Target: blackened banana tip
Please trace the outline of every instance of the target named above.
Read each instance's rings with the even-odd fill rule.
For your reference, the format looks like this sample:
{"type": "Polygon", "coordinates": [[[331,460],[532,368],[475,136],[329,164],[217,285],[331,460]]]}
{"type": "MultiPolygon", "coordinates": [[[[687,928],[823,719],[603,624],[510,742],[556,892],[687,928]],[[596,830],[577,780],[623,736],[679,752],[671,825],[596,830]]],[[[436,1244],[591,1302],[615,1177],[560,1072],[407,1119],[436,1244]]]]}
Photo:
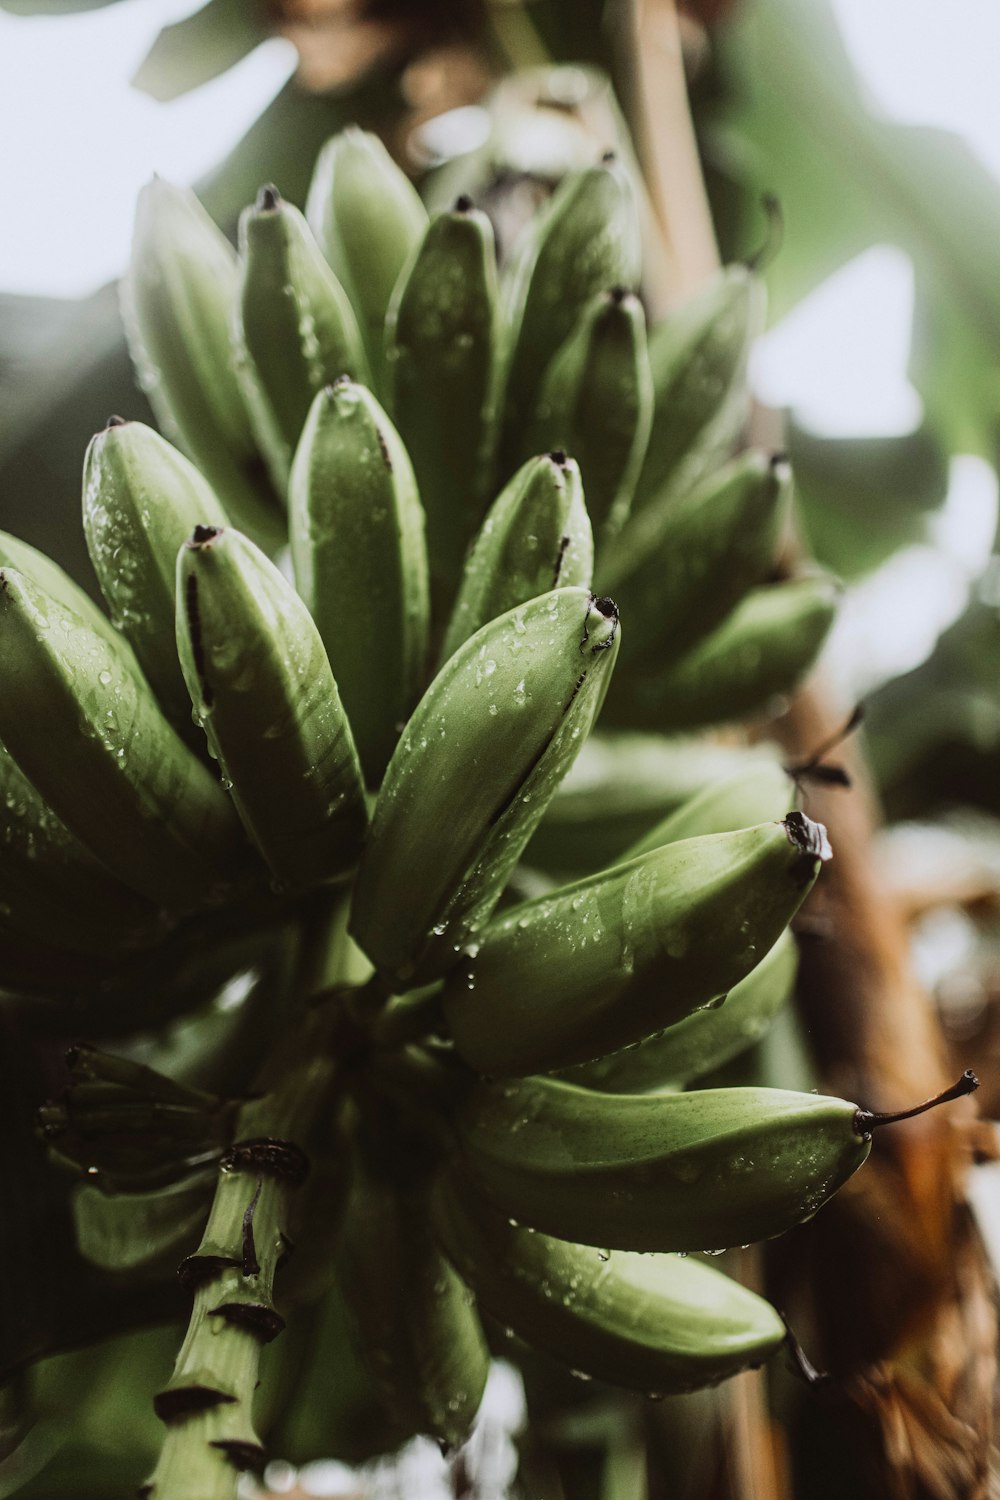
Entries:
{"type": "Polygon", "coordinates": [[[617,153],[613,150],[609,149],[602,153],[600,160],[602,165],[610,165],[616,162],[617,158],[617,153]]]}
{"type": "Polygon", "coordinates": [[[565,451],[561,449],[555,449],[550,452],[548,456],[553,463],[561,467],[566,465],[567,461],[567,455],[565,451]]]}
{"type": "Polygon", "coordinates": [[[277,188],[272,184],[266,184],[261,187],[258,193],[256,204],[257,210],[261,212],[273,211],[280,207],[282,200],[277,188]]]}
{"type": "Polygon", "coordinates": [[[460,194],[456,200],[454,206],[454,212],[464,214],[470,212],[474,207],[473,199],[467,194],[460,194]]]}
{"type": "Polygon", "coordinates": [[[832,851],[825,826],[821,823],[815,822],[799,811],[792,810],[786,816],[782,823],[791,844],[802,853],[825,862],[832,858],[832,851]]]}
{"type": "Polygon", "coordinates": [[[192,536],[186,545],[192,548],[210,545],[221,533],[224,528],[213,526],[199,525],[195,526],[192,536]]]}
{"type": "Polygon", "coordinates": [[[105,430],[126,425],[128,420],[117,414],[113,414],[106,419],[105,430]]]}

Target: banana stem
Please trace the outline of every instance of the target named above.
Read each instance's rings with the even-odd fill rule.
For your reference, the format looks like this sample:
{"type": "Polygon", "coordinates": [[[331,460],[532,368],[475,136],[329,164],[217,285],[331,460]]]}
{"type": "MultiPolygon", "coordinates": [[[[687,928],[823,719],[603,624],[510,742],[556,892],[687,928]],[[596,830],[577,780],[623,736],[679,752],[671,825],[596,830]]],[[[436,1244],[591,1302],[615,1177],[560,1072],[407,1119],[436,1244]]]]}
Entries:
{"type": "Polygon", "coordinates": [[[292,1196],[309,1169],[302,1147],[321,1111],[329,1110],[339,1075],[327,1044],[334,1016],[322,1007],[310,1012],[274,1068],[275,1083],[268,1093],[245,1104],[237,1117],[236,1141],[221,1162],[213,1207],[198,1250],[178,1269],[182,1280],[193,1289],[194,1299],[188,1330],[168,1386],[154,1399],[155,1410],[167,1428],[158,1463],[143,1493],[157,1500],[235,1500],[239,1473],[260,1470],[266,1457],[253,1423],[252,1402],[258,1379],[260,1349],[285,1326],[273,1300],[274,1277],[289,1242],[286,1231],[292,1196]]]}
{"type": "Polygon", "coordinates": [[[873,1129],[916,1117],[944,1103],[974,1092],[979,1086],[979,1079],[973,1070],[966,1070],[954,1085],[920,1104],[905,1110],[881,1113],[858,1109],[854,1117],[854,1129],[860,1136],[868,1135],[873,1129]]]}

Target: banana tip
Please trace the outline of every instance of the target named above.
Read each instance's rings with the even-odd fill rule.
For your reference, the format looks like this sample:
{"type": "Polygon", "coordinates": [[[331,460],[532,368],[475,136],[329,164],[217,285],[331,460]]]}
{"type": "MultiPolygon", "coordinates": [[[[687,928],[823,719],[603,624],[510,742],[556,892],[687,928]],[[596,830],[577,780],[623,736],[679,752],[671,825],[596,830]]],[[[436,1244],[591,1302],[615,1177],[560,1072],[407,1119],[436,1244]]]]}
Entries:
{"type": "Polygon", "coordinates": [[[800,811],[790,811],[782,822],[791,845],[802,853],[824,862],[832,858],[832,851],[825,826],[812,820],[800,811]]]}
{"type": "Polygon", "coordinates": [[[280,207],[282,200],[278,189],[272,184],[265,184],[260,188],[257,196],[256,205],[257,210],[261,212],[274,211],[280,207]]]}
{"type": "Polygon", "coordinates": [[[195,526],[193,533],[186,545],[191,548],[198,548],[208,546],[221,534],[223,527],[200,525],[195,526]]]}

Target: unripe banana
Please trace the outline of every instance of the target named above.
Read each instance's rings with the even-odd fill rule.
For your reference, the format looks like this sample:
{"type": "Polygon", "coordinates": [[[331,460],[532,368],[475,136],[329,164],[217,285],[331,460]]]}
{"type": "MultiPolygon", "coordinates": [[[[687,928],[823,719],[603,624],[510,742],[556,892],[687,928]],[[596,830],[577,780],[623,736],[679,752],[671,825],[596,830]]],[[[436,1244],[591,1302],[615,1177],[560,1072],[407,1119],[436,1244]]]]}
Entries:
{"type": "Polygon", "coordinates": [[[647,1251],[699,1250],[731,1247],[777,1235],[809,1218],[862,1164],[870,1152],[870,1137],[856,1105],[831,1097],[773,1089],[736,1087],[667,1095],[610,1095],[553,1080],[534,1078],[512,1083],[478,1084],[459,1113],[458,1138],[465,1161],[497,1208],[522,1223],[563,1239],[615,1249],[647,1251]]]}
{"type": "Polygon", "coordinates": [[[683,1084],[716,1070],[760,1040],[792,992],[797,968],[797,948],[790,931],[786,930],[766,956],[729,992],[723,1005],[700,1010],[636,1046],[566,1071],[567,1081],[609,1093],[639,1093],[683,1084]]]}
{"type": "MultiPolygon", "coordinates": [[[[128,645],[117,629],[83,589],[57,564],[45,554],[10,534],[0,531],[0,569],[11,569],[20,573],[82,619],[89,629],[111,641],[112,647],[130,655],[128,645]]],[[[134,663],[137,672],[139,664],[134,663]]]]}
{"type": "Polygon", "coordinates": [[[237,531],[198,527],[177,556],[177,647],[191,699],[228,784],[244,827],[282,889],[299,890],[345,875],[357,861],[367,822],[359,757],[319,633],[307,609],[279,571],[255,545],[237,531]]]}
{"type": "Polygon", "coordinates": [[[654,412],[650,439],[636,489],[636,511],[665,488],[677,494],[698,482],[732,447],[749,415],[750,398],[747,383],[747,359],[753,339],[763,331],[767,296],[759,276],[743,264],[734,264],[719,272],[715,280],[650,333],[649,352],[654,393],[654,412]]]}
{"type": "Polygon", "coordinates": [[[616,656],[619,618],[615,606],[580,587],[551,591],[490,622],[463,645],[438,674],[407,724],[382,784],[354,893],[350,932],[388,981],[411,988],[440,976],[491,911],[540,816],[599,712],[616,656]]]}
{"type": "Polygon", "coordinates": [[[405,1193],[358,1162],[337,1251],[337,1278],[348,1309],[357,1355],[369,1369],[387,1411],[412,1429],[453,1447],[465,1441],[480,1404],[489,1369],[489,1354],[473,1298],[439,1247],[430,1225],[425,1196],[405,1193]]]}
{"type": "Polygon", "coordinates": [[[662,506],[650,504],[626,528],[610,557],[602,558],[601,576],[627,597],[639,616],[641,642],[628,648],[622,661],[633,659],[646,665],[675,661],[719,625],[750,589],[761,583],[773,567],[791,498],[790,472],[785,461],[751,450],[720,470],[693,491],[662,506]]]}
{"type": "Polygon", "coordinates": [[[653,400],[646,340],[645,316],[639,298],[620,286],[589,301],[579,321],[546,369],[522,443],[523,455],[548,447],[564,449],[578,461],[594,531],[605,539],[617,533],[626,520],[649,437],[653,400]]]}
{"type": "Polygon", "coordinates": [[[190,702],[178,659],[174,636],[176,559],[178,550],[196,525],[219,527],[229,524],[218,499],[199,471],[176,449],[146,424],[111,418],[106,428],[92,439],[85,458],[83,480],[83,523],[90,557],[114,621],[131,642],[143,670],[165,714],[186,733],[192,727],[190,702]]]}
{"type": "Polygon", "coordinates": [[[435,1190],[434,1223],[450,1258],[485,1310],[532,1345],[584,1375],[657,1395],[689,1391],[763,1363],[786,1339],[785,1327],[771,1305],[705,1263],[676,1256],[650,1256],[618,1251],[612,1256],[520,1227],[484,1203],[463,1178],[445,1177],[435,1190]]]}
{"type": "Polygon", "coordinates": [[[668,739],[662,736],[599,730],[589,739],[554,796],[524,855],[528,863],[550,872],[583,875],[621,861],[626,851],[649,830],[707,786],[752,768],[761,752],[693,739],[668,739]]]}
{"type": "Polygon", "coordinates": [[[431,222],[415,259],[394,294],[386,329],[386,363],[391,412],[410,455],[426,514],[429,560],[444,597],[449,601],[462,571],[462,560],[481,513],[481,497],[493,428],[492,403],[497,322],[495,253],[492,227],[488,218],[463,197],[452,210],[431,222]]]}
{"type": "Polygon", "coordinates": [[[429,612],[424,520],[412,468],[402,441],[377,400],[361,386],[343,379],[319,394],[313,404],[295,458],[289,492],[291,543],[296,586],[316,622],[338,683],[368,783],[377,784],[420,689],[426,656],[429,612]]]}
{"type": "Polygon", "coordinates": [[[463,571],[463,580],[447,630],[440,660],[445,661],[478,629],[504,612],[555,587],[590,586],[593,563],[593,539],[577,463],[560,450],[534,458],[523,464],[492,505],[473,544],[463,571]]]}
{"type": "Polygon", "coordinates": [[[642,677],[636,671],[629,679],[628,705],[623,694],[611,710],[627,716],[628,722],[658,727],[665,731],[690,729],[698,725],[738,719],[763,709],[771,697],[790,692],[811,668],[834,620],[840,591],[836,581],[826,576],[811,576],[752,590],[720,626],[666,671],[642,677]]]}
{"type": "Polygon", "coordinates": [[[788,821],[673,843],[570,886],[512,908],[479,933],[476,950],[447,981],[443,997],[444,1012],[458,1052],[476,1071],[494,1076],[564,1069],[638,1042],[726,995],[774,944],[808,892],[829,849],[822,828],[793,813],[788,821]]]}
{"type": "Polygon", "coordinates": [[[744,753],[744,764],[736,771],[709,784],[662,820],[626,851],[623,860],[630,860],[671,843],[707,835],[724,833],[781,818],[794,796],[794,785],[790,776],[778,760],[763,750],[744,753]]]}
{"type": "Polygon", "coordinates": [[[505,407],[500,478],[506,478],[523,455],[520,442],[548,364],[571,332],[589,300],[610,286],[637,284],[640,272],[640,233],[635,189],[624,165],[610,154],[599,165],[567,174],[549,203],[520,241],[505,284],[503,301],[509,326],[505,359],[505,407]]]}
{"type": "Polygon", "coordinates": [[[239,824],[221,788],[164,719],[137,668],[129,646],[106,624],[100,633],[76,611],[11,568],[0,571],[0,678],[0,736],[23,772],[60,819],[117,878],[159,904],[184,910],[220,897],[235,874],[243,852],[239,824]]]}
{"type": "Polygon", "coordinates": [[[122,285],[123,318],[137,376],[164,431],[193,459],[235,523],[245,528],[271,551],[283,540],[284,519],[258,452],[232,360],[230,330],[238,283],[237,256],[190,189],[175,187],[155,177],[139,195],[130,266],[122,285]]]}
{"type": "Polygon", "coordinates": [[[181,1260],[196,1249],[211,1205],[215,1181],[215,1172],[196,1174],[157,1188],[138,1192],[110,1193],[96,1186],[83,1185],[73,1198],[73,1216],[77,1247],[84,1259],[104,1270],[136,1276],[154,1277],[175,1271],[181,1260]]]}
{"type": "Polygon", "coordinates": [[[377,387],[382,385],[384,322],[392,294],[403,271],[417,249],[428,222],[428,215],[413,185],[393,161],[377,136],[350,126],[327,142],[317,159],[306,208],[309,225],[355,308],[377,387]]]}
{"type": "Polygon", "coordinates": [[[234,341],[238,375],[258,445],[267,459],[278,494],[285,495],[292,458],[314,397],[327,385],[344,374],[364,384],[370,383],[368,364],[352,305],[298,209],[282,200],[276,189],[268,185],[260,190],[256,204],[245,210],[240,219],[240,270],[234,341]]]}
{"type": "Polygon", "coordinates": [[[151,941],[163,932],[163,924],[154,908],[112,877],[64,826],[23,775],[5,748],[0,744],[0,929],[32,942],[87,953],[108,955],[151,941]]]}

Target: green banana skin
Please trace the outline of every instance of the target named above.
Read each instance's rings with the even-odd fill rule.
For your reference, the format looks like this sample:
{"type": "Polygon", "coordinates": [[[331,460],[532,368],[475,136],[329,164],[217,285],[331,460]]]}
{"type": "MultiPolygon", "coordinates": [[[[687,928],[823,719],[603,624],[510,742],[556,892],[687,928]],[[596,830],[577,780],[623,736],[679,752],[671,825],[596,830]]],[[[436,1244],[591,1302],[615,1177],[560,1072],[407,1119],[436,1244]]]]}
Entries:
{"type": "MultiPolygon", "coordinates": [[[[89,629],[102,636],[116,649],[129,653],[129,646],[116,628],[85,591],[57,564],[45,554],[10,534],[0,531],[0,569],[12,569],[22,574],[46,593],[80,617],[89,629]]],[[[134,669],[139,672],[138,663],[133,659],[134,669]]]]}
{"type": "Polygon", "coordinates": [[[556,1080],[533,1078],[514,1083],[478,1084],[458,1116],[458,1144],[466,1163],[497,1209],[522,1223],[562,1239],[614,1249],[664,1251],[728,1248],[775,1236],[808,1219],[863,1164],[871,1148],[870,1136],[856,1130],[857,1106],[832,1097],[767,1088],[731,1088],[662,1095],[604,1095],[556,1080]]]}
{"type": "Polygon", "coordinates": [[[222,769],[244,827],[282,889],[295,891],[345,876],[357,862],[367,823],[361,770],[353,738],[319,633],[308,611],[281,573],[253,543],[236,531],[198,527],[177,558],[177,647],[191,699],[222,769]]]}
{"type": "Polygon", "coordinates": [[[636,1043],[725,996],[774,944],[812,886],[819,869],[823,834],[816,825],[815,852],[804,853],[800,827],[771,822],[754,828],[675,842],[570,886],[512,908],[481,931],[476,952],[446,981],[443,1011],[459,1054],[476,1070],[490,1076],[520,1075],[566,1068],[636,1043]]]}
{"type": "Polygon", "coordinates": [[[355,1176],[337,1250],[337,1277],[349,1314],[357,1355],[369,1369],[386,1410],[413,1430],[455,1448],[466,1439],[479,1407],[489,1371],[489,1352],[473,1299],[437,1244],[429,1223],[425,1196],[402,1190],[356,1162],[355,1176]]]}
{"type": "Polygon", "coordinates": [[[583,587],[554,590],[491,621],[466,642],[436,677],[408,723],[386,773],[354,890],[350,932],[388,982],[412,988],[441,976],[492,909],[559,780],[565,774],[601,706],[617,652],[618,616],[612,600],[597,599],[583,587]]]}
{"type": "Polygon", "coordinates": [[[734,264],[721,270],[715,280],[649,334],[649,355],[654,393],[654,411],[650,439],[636,487],[634,506],[636,511],[665,489],[678,494],[696,484],[732,447],[749,416],[750,398],[747,383],[747,359],[752,342],[763,330],[766,312],[766,293],[760,278],[745,265],[734,264]]]}
{"type": "Polygon", "coordinates": [[[436,1188],[433,1204],[435,1226],[446,1251],[485,1311],[533,1345],[579,1372],[623,1387],[659,1394],[680,1393],[715,1383],[766,1361],[787,1338],[781,1319],[767,1302],[702,1261],[619,1252],[611,1256],[519,1227],[481,1201],[463,1178],[445,1177],[436,1188]]]}
{"type": "Polygon", "coordinates": [[[128,950],[153,941],[165,931],[163,920],[155,908],[113,878],[64,826],[23,775],[5,748],[0,744],[0,926],[13,937],[78,952],[100,955],[128,950]]]}
{"type": "Polygon", "coordinates": [[[762,582],[774,565],[790,506],[791,474],[786,462],[752,450],[716,473],[690,493],[662,505],[650,504],[628,525],[611,557],[602,559],[602,576],[629,601],[630,619],[636,615],[638,643],[627,650],[623,662],[636,661],[648,667],[676,660],[717,627],[750,589],[762,582]]]}
{"type": "Polygon", "coordinates": [[[791,933],[787,929],[766,956],[729,992],[723,1005],[696,1012],[640,1045],[568,1070],[565,1078],[570,1082],[608,1093],[639,1093],[686,1083],[720,1067],[756,1043],[764,1035],[792,992],[797,969],[797,949],[791,933]]]}
{"type": "Polygon", "coordinates": [[[105,1270],[138,1276],[159,1276],[174,1271],[181,1260],[196,1249],[210,1208],[214,1190],[215,1172],[189,1176],[179,1182],[139,1192],[109,1193],[96,1186],[83,1185],[73,1197],[73,1214],[77,1248],[85,1259],[105,1270]]]}
{"type": "Polygon", "coordinates": [[[500,478],[505,479],[523,456],[519,442],[549,362],[572,331],[587,302],[610,286],[639,283],[641,239],[635,190],[627,170],[613,155],[595,166],[568,173],[515,252],[503,291],[502,301],[508,330],[501,364],[504,371],[505,404],[500,478]]]}
{"type": "Polygon", "coordinates": [[[593,563],[593,541],[578,464],[559,450],[526,461],[491,506],[464,565],[463,580],[453,609],[441,655],[442,665],[477,630],[504,612],[555,587],[590,586],[593,563]]]}
{"type": "Polygon", "coordinates": [[[315,398],[296,454],[289,491],[291,547],[296,587],[319,628],[349,718],[368,785],[377,785],[398,739],[398,735],[419,694],[426,661],[429,623],[429,591],[423,514],[410,461],[400,437],[373,394],[349,380],[339,380],[315,398]]]}
{"type": "MultiPolygon", "coordinates": [[[[718,780],[750,773],[764,752],[708,742],[702,739],[667,739],[662,736],[598,730],[591,736],[554,796],[524,855],[528,863],[549,873],[563,873],[566,879],[617,864],[647,831],[718,780]]],[[[767,814],[747,819],[748,823],[764,821],[767,814]]]]}
{"type": "Polygon", "coordinates": [[[628,680],[629,700],[626,709],[624,694],[609,704],[612,715],[627,714],[629,724],[655,726],[666,732],[742,718],[765,708],[770,698],[792,691],[812,666],[835,619],[840,586],[827,576],[811,576],[751,590],[717,629],[663,673],[643,677],[634,671],[628,680]]]}
{"type": "Polygon", "coordinates": [[[83,474],[83,524],[90,557],[115,624],[128,639],[164,712],[186,739],[192,730],[190,702],[177,655],[174,637],[176,557],[179,548],[197,524],[220,527],[229,523],[220,503],[201,473],[175,448],[147,425],[114,418],[88,445],[83,474]]]}
{"type": "Polygon", "coordinates": [[[454,210],[432,220],[414,260],[396,290],[386,325],[386,366],[392,415],[410,455],[426,514],[429,559],[444,599],[450,600],[462,571],[463,557],[481,514],[480,503],[493,428],[492,404],[497,330],[497,290],[493,230],[486,215],[474,209],[469,199],[460,199],[454,210]]]}
{"type": "Polygon", "coordinates": [[[219,498],[233,522],[244,527],[270,552],[284,542],[285,520],[255,442],[232,358],[230,327],[238,289],[236,254],[190,189],[178,188],[156,178],[139,193],[130,267],[122,285],[122,313],[136,375],[164,432],[190,456],[219,498]]]}
{"type": "Polygon", "coordinates": [[[428,225],[428,215],[415,188],[392,160],[378,136],[350,127],[329,140],[318,156],[305,210],[311,229],[355,309],[378,391],[384,388],[384,323],[394,289],[418,247],[428,225]]]}
{"type": "Polygon", "coordinates": [[[238,822],[221,788],[163,718],[123,639],[91,629],[83,617],[13,569],[0,571],[0,632],[3,642],[3,691],[0,695],[0,735],[17,764],[60,819],[115,877],[157,904],[181,911],[222,898],[239,872],[244,852],[238,822]]]}
{"type": "Polygon", "coordinates": [[[744,764],[739,770],[708,785],[673,811],[626,851],[623,860],[629,860],[675,842],[701,836],[728,832],[781,818],[794,796],[794,783],[781,763],[767,753],[749,752],[744,755],[744,764]]]}
{"type": "Polygon", "coordinates": [[[328,384],[343,375],[367,385],[371,379],[358,325],[349,298],[327,263],[300,210],[282,200],[274,187],[265,187],[240,219],[240,281],[234,342],[237,372],[258,446],[267,459],[278,494],[286,493],[292,458],[314,397],[328,384]]]}
{"type": "Polygon", "coordinates": [[[605,541],[618,532],[628,516],[634,488],[649,438],[653,401],[644,312],[638,297],[619,286],[601,293],[585,306],[580,321],[551,361],[539,388],[532,421],[527,427],[522,451],[525,455],[545,447],[563,448],[579,462],[594,530],[605,541]]]}

